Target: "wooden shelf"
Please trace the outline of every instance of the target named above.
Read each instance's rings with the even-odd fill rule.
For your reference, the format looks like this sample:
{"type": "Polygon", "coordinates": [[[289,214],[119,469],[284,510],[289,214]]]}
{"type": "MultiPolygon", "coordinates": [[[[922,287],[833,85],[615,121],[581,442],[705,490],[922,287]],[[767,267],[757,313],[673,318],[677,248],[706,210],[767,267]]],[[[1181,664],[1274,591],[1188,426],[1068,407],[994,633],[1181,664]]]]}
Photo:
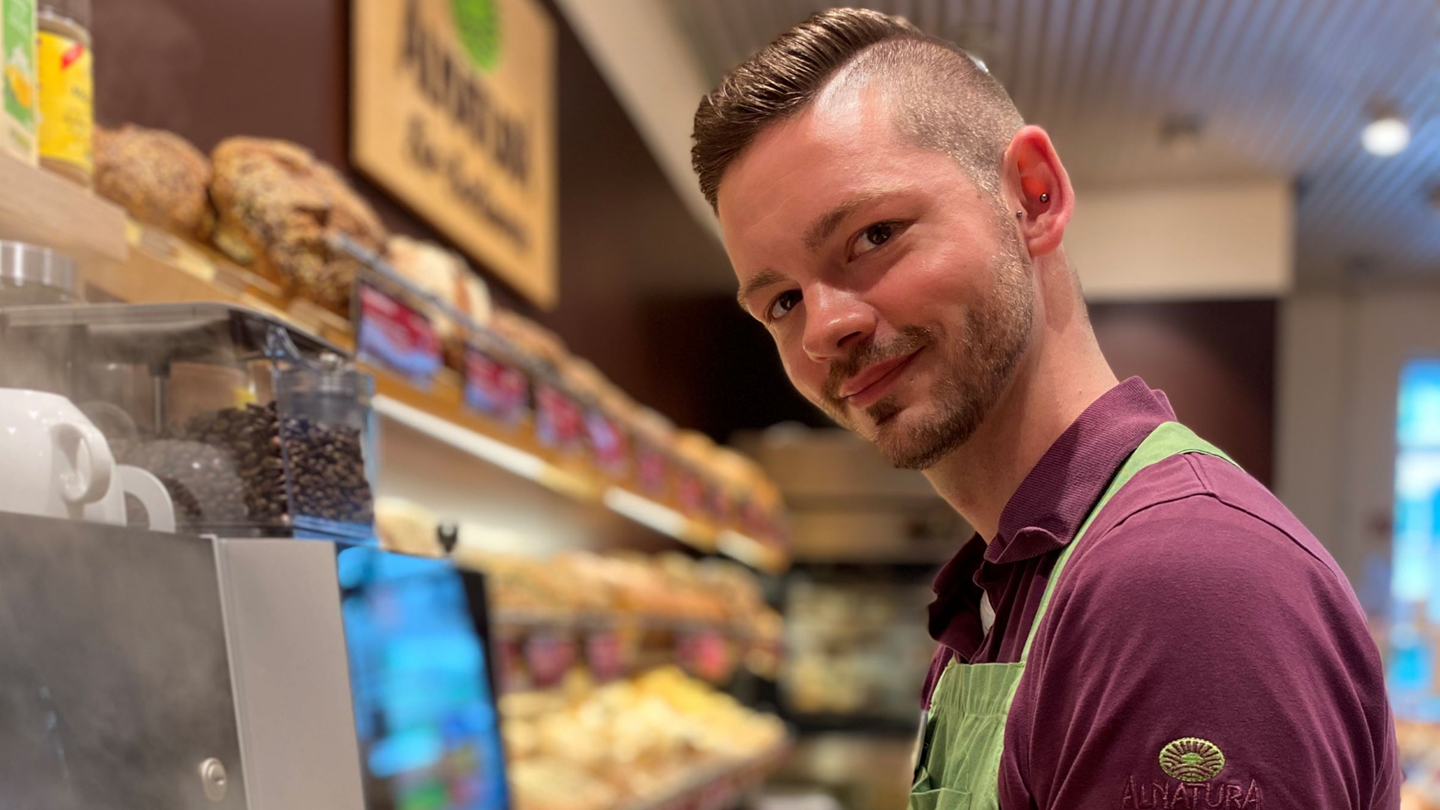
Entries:
{"type": "Polygon", "coordinates": [[[28,165],[0,151],[0,238],[42,245],[70,255],[85,270],[127,260],[126,215],[121,209],[62,177],[28,165]]]}

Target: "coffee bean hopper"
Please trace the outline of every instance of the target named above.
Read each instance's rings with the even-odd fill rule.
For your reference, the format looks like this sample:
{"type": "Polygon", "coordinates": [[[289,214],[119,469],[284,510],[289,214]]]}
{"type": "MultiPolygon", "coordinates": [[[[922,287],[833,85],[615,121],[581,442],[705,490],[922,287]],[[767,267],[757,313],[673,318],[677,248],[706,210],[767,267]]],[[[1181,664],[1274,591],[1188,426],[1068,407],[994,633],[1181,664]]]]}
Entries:
{"type": "Polygon", "coordinates": [[[0,310],[0,385],[59,393],[71,399],[106,435],[119,462],[143,468],[159,478],[172,495],[181,529],[226,537],[327,537],[361,543],[373,536],[372,474],[376,448],[370,405],[374,382],[334,345],[262,313],[221,303],[20,307],[0,310]]]}

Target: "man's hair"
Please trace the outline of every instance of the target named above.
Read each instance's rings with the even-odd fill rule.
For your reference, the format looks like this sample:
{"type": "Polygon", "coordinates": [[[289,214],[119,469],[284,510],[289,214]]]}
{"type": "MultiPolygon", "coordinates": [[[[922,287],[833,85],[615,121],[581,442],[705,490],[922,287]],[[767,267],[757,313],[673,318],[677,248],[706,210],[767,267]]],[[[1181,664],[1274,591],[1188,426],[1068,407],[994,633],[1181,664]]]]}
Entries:
{"type": "Polygon", "coordinates": [[[926,35],[902,18],[862,9],[833,9],[813,15],[725,74],[716,90],[702,99],[694,119],[692,163],[707,201],[718,211],[718,188],[726,170],[766,127],[787,119],[804,109],[843,71],[845,80],[871,81],[893,92],[895,123],[904,138],[919,147],[937,150],[957,160],[984,189],[998,193],[999,164],[1007,146],[1024,121],[1003,87],[956,45],[926,35]]]}

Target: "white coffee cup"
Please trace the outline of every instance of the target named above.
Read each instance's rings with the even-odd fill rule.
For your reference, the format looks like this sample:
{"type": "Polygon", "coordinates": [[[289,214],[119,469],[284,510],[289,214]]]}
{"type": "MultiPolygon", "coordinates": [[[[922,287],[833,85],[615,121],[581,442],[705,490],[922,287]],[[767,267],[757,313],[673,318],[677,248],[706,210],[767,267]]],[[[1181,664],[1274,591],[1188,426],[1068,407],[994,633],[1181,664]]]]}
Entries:
{"type": "Polygon", "coordinates": [[[144,508],[148,521],[147,529],[154,531],[175,532],[175,512],[172,498],[160,480],[148,471],[135,466],[119,464],[108,492],[97,502],[87,505],[84,510],[84,518],[91,521],[126,526],[129,522],[126,506],[125,496],[129,495],[138,499],[144,508]]]}
{"type": "Polygon", "coordinates": [[[105,437],[70,400],[57,394],[23,389],[0,389],[0,511],[73,519],[84,519],[120,525],[126,524],[124,496],[127,492],[140,499],[146,508],[153,530],[174,531],[174,506],[159,480],[139,468],[117,465],[105,437]]]}

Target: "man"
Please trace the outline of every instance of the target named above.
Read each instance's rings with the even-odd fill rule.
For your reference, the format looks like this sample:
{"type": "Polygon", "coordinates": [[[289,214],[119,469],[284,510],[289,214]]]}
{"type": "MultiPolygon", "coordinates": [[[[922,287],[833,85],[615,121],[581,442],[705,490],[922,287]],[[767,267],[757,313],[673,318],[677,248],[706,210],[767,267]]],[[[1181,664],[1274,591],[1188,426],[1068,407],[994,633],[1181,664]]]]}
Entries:
{"type": "Polygon", "coordinates": [[[925,688],[927,711],[911,804],[914,808],[1395,808],[1400,778],[1380,658],[1349,584],[1324,548],[1272,495],[1215,449],[1176,423],[1168,401],[1137,378],[1119,383],[1097,346],[1062,238],[1076,202],[1065,168],[1044,130],[1025,124],[1001,86],[953,45],[925,37],[903,21],[870,11],[837,10],[813,16],[731,71],[696,112],[693,162],[740,282],[740,304],[770,331],[793,385],[840,423],[870,439],[896,466],[922,470],[942,496],[979,531],[937,577],[929,627],[941,645],[925,688]]]}

